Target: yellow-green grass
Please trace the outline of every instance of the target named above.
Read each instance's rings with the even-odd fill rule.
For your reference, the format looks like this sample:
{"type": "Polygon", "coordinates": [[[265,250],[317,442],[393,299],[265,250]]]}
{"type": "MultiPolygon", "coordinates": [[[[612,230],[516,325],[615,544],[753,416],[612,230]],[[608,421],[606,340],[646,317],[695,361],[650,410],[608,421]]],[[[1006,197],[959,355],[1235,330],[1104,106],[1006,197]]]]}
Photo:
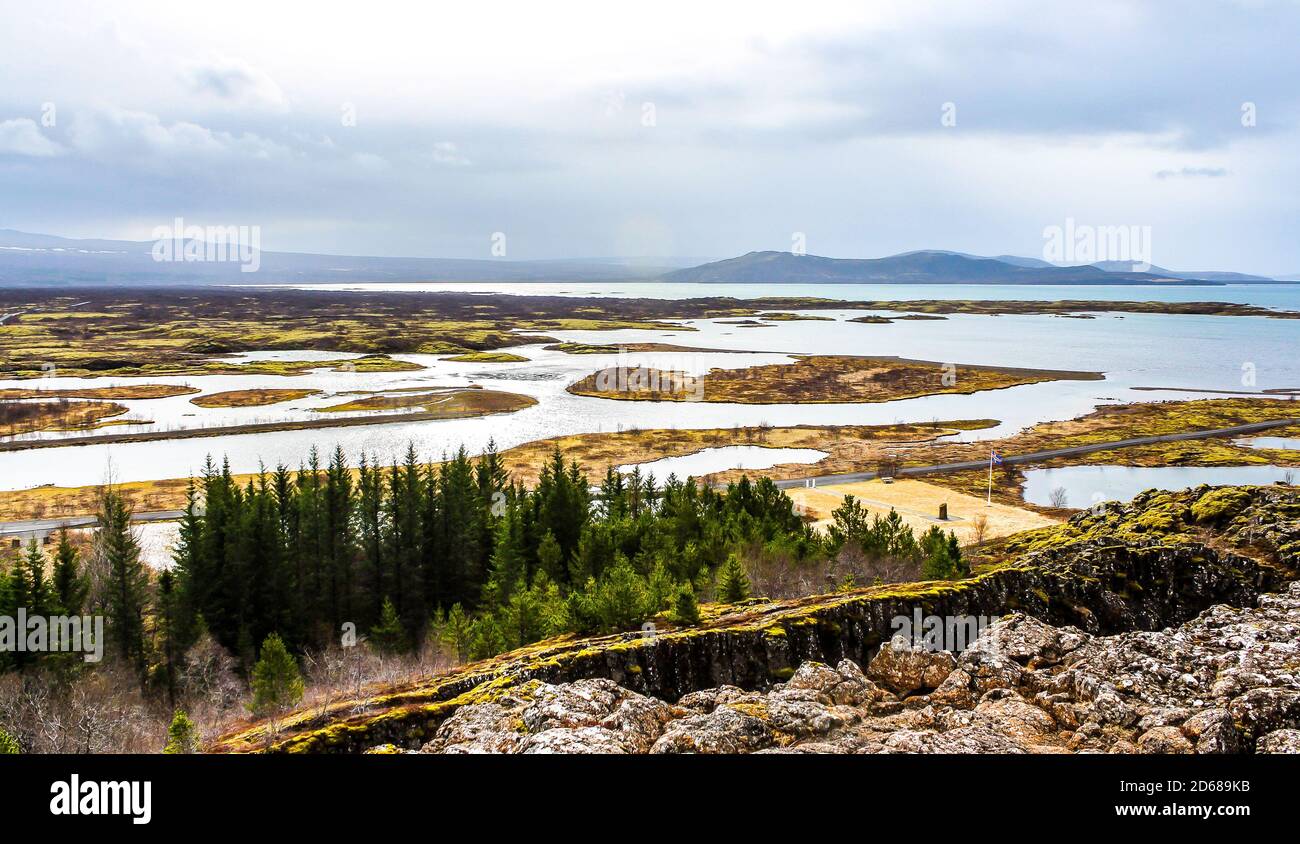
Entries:
{"type": "Polygon", "coordinates": [[[469,352],[442,358],[443,361],[460,362],[491,363],[507,363],[528,362],[528,358],[514,353],[502,352],[476,351],[478,352],[469,352]]]}

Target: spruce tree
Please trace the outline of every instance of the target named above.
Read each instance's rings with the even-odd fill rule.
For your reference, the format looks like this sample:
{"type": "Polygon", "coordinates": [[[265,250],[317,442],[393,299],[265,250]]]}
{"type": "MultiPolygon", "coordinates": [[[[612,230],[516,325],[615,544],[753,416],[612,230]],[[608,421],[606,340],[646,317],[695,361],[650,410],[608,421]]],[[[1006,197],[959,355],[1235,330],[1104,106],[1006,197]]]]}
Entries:
{"type": "Polygon", "coordinates": [[[720,570],[718,577],[717,590],[718,600],[724,603],[735,603],[748,599],[751,593],[750,579],[736,554],[730,554],[720,570]]]}
{"type": "Polygon", "coordinates": [[[515,501],[509,501],[504,515],[500,518],[484,597],[490,603],[499,605],[507,603],[516,591],[526,588],[528,579],[523,521],[519,507],[515,501]]]}
{"type": "Polygon", "coordinates": [[[931,526],[920,542],[921,552],[924,556],[922,566],[922,578],[928,580],[946,580],[957,579],[964,576],[965,565],[961,557],[960,547],[953,532],[947,536],[936,526],[931,526]]]}
{"type": "Polygon", "coordinates": [[[181,598],[176,587],[176,575],[171,571],[163,571],[158,578],[158,592],[155,619],[155,630],[158,640],[156,647],[162,658],[169,705],[176,705],[176,679],[180,661],[185,649],[186,638],[181,617],[181,598]]]}
{"type": "Polygon", "coordinates": [[[108,487],[101,496],[98,529],[96,539],[97,547],[107,573],[107,612],[110,640],[115,646],[119,657],[132,666],[143,681],[145,669],[144,626],[146,603],[147,574],[140,558],[140,548],[130,526],[131,512],[123,496],[115,489],[108,487]]]}
{"type": "Polygon", "coordinates": [[[260,656],[252,672],[252,684],[253,698],[249,708],[256,715],[266,717],[270,720],[271,734],[277,732],[277,718],[279,714],[297,704],[303,696],[304,686],[297,664],[278,634],[272,633],[264,640],[260,656]]]}
{"type": "Polygon", "coordinates": [[[371,628],[369,636],[370,640],[382,654],[390,655],[402,652],[407,649],[406,632],[391,600],[385,598],[382,603],[378,624],[371,628]]]}
{"type": "Polygon", "coordinates": [[[183,710],[177,708],[168,730],[168,738],[162,753],[167,754],[191,754],[197,752],[199,741],[198,730],[193,722],[183,710]]]}
{"type": "Polygon", "coordinates": [[[694,626],[700,624],[700,613],[694,590],[689,584],[682,584],[675,598],[672,613],[672,620],[677,624],[683,626],[694,626]]]}
{"type": "MultiPolygon", "coordinates": [[[[16,617],[16,607],[14,603],[9,573],[0,568],[0,616],[6,616],[12,618],[16,617]]],[[[7,671],[13,666],[13,653],[7,650],[0,649],[0,673],[7,671]]]]}
{"type": "Polygon", "coordinates": [[[45,574],[46,563],[45,555],[34,536],[29,542],[25,559],[25,564],[27,569],[29,586],[28,611],[29,615],[45,615],[50,614],[52,597],[49,583],[45,574]]]}
{"type": "MultiPolygon", "coordinates": [[[[15,555],[12,562],[12,567],[4,585],[4,603],[0,610],[3,614],[15,619],[19,609],[26,609],[27,613],[31,612],[31,593],[25,558],[15,555]]],[[[36,655],[26,650],[15,649],[9,652],[0,652],[0,659],[4,659],[6,666],[20,669],[33,662],[36,655]]],[[[21,630],[16,635],[26,635],[21,630]]]]}
{"type": "Polygon", "coordinates": [[[53,572],[53,598],[62,614],[73,616],[81,614],[88,590],[88,586],[80,570],[79,556],[77,551],[70,541],[67,529],[63,527],[60,531],[53,572]]]}
{"type": "Polygon", "coordinates": [[[553,533],[548,530],[542,535],[537,548],[537,559],[540,570],[546,573],[549,579],[557,583],[567,581],[568,570],[564,563],[563,552],[553,533]]]}
{"type": "Polygon", "coordinates": [[[442,630],[443,640],[454,651],[458,662],[464,662],[469,658],[470,644],[472,632],[471,622],[460,603],[455,603],[447,614],[445,623],[442,630]]]}

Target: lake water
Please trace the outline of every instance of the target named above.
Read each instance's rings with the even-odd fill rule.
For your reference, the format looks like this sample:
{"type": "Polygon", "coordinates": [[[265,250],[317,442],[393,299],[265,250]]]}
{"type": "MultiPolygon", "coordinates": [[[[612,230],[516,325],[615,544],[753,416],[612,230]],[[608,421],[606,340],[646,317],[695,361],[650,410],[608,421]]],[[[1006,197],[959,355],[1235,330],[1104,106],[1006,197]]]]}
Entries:
{"type": "Polygon", "coordinates": [[[279,286],[312,290],[503,293],[517,295],[674,299],[717,297],[751,298],[777,296],[808,297],[863,301],[936,299],[940,300],[966,299],[1000,301],[1018,300],[1041,301],[1069,300],[1186,302],[1197,301],[1233,302],[1289,310],[1300,310],[1300,283],[1212,285],[1031,285],[867,284],[671,283],[650,281],[642,282],[496,282],[348,283],[279,286]]]}
{"type": "Polygon", "coordinates": [[[797,463],[812,464],[827,456],[826,452],[813,449],[785,448],[767,448],[759,446],[730,446],[704,449],[693,454],[667,458],[639,464],[628,464],[617,468],[621,472],[629,472],[638,467],[643,474],[649,473],[658,479],[666,479],[671,473],[682,479],[732,469],[759,470],[782,464],[797,463]]]}
{"type": "MultiPolygon", "coordinates": [[[[539,404],[519,412],[476,419],[387,424],[106,445],[59,447],[0,453],[0,491],[50,483],[68,486],[101,483],[110,475],[118,481],[184,476],[200,469],[206,456],[227,457],[237,473],[280,463],[296,468],[314,443],[324,452],[339,443],[355,461],[363,451],[385,461],[401,454],[411,441],[425,457],[437,457],[462,445],[476,452],[493,439],[501,449],[550,436],[647,428],[705,428],[761,425],[872,424],[982,418],[999,419],[997,427],[958,435],[964,441],[1006,436],[1039,422],[1075,418],[1104,403],[1205,398],[1198,390],[1256,390],[1300,387],[1300,321],[1260,318],[1099,313],[1094,320],[1041,315],[951,315],[948,319],[875,325],[847,322],[870,311],[847,309],[809,312],[832,320],[771,322],[763,327],[745,328],[715,320],[683,320],[677,329],[548,332],[564,341],[606,344],[657,342],[730,350],[724,353],[657,353],[569,355],[529,344],[510,349],[530,360],[512,364],[455,363],[424,355],[395,355],[428,367],[417,372],[365,373],[316,370],[296,376],[226,376],[0,381],[0,387],[55,388],[148,382],[190,384],[206,393],[251,388],[308,388],[322,393],[300,400],[259,408],[202,409],[190,403],[191,396],[127,402],[129,425],[112,426],[109,432],[150,431],[322,418],[318,410],[358,391],[475,385],[532,395],[539,404]],[[893,355],[932,361],[1104,372],[1103,381],[1061,381],[965,395],[942,395],[877,404],[749,405],[703,402],[628,402],[569,395],[564,387],[595,370],[620,365],[704,371],[790,361],[793,354],[893,355]],[[1163,387],[1171,391],[1145,392],[1137,387],[1163,387]]],[[[418,285],[414,287],[632,296],[769,295],[869,298],[1214,299],[1300,309],[1300,285],[1192,287],[1096,287],[828,285],[674,285],[628,284],[418,285]]],[[[321,360],[345,354],[281,351],[241,356],[321,360]]],[[[69,435],[44,433],[29,438],[55,439],[69,435]]]]}
{"type": "Polygon", "coordinates": [[[1300,439],[1293,438],[1273,437],[1256,437],[1240,441],[1254,449],[1300,450],[1300,439]]]}
{"type": "Polygon", "coordinates": [[[1202,484],[1221,485],[1264,485],[1299,477],[1300,470],[1268,465],[1253,465],[1234,467],[1165,467],[1077,466],[1029,470],[1025,472],[1024,500],[1042,506],[1053,506],[1053,490],[1065,489],[1066,498],[1065,507],[1085,508],[1102,501],[1127,501],[1146,489],[1182,490],[1202,484]]]}

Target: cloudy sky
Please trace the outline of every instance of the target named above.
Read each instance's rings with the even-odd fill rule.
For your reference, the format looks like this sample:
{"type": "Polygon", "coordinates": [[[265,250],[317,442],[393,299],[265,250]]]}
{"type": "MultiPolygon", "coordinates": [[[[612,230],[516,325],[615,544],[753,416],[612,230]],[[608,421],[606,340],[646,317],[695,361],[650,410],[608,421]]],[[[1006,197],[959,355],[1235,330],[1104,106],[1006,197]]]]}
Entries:
{"type": "Polygon", "coordinates": [[[728,256],[755,249],[788,249],[799,232],[813,254],[862,258],[921,248],[1041,255],[1044,227],[1063,224],[1151,226],[1152,261],[1169,268],[1300,274],[1300,5],[1295,2],[950,2],[627,2],[493,3],[85,2],[0,0],[0,227],[71,236],[143,239],[178,215],[193,225],[260,225],[264,249],[351,254],[488,257],[494,231],[506,233],[510,257],[728,256]]]}

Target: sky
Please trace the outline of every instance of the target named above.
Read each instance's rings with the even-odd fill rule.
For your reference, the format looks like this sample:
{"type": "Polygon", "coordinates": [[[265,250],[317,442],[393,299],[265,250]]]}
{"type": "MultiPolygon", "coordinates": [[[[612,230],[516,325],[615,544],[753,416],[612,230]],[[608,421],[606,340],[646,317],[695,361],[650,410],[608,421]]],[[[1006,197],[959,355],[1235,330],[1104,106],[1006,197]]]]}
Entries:
{"type": "Polygon", "coordinates": [[[1300,3],[1275,0],[1058,4],[996,0],[972,2],[595,2],[353,3],[0,1],[0,228],[69,236],[143,240],[178,216],[191,225],[258,225],[265,250],[488,259],[495,243],[518,259],[614,256],[728,256],[801,244],[812,254],[867,258],[927,248],[1042,257],[1048,227],[1148,226],[1152,263],[1173,269],[1300,275],[1300,3]]]}

